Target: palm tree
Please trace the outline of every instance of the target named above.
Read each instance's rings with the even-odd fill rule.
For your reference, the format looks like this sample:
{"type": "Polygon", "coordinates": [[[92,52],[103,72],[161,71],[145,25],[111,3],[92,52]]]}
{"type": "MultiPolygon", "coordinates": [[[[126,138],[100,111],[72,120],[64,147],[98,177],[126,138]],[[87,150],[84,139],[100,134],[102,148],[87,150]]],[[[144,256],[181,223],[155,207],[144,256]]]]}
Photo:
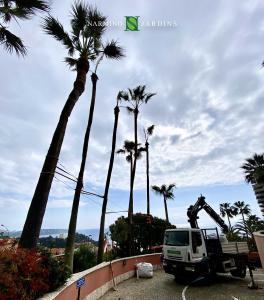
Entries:
{"type": "MultiPolygon", "coordinates": [[[[245,215],[246,216],[250,215],[251,211],[251,210],[248,204],[244,204],[246,203],[243,201],[238,201],[234,203],[234,207],[238,208],[237,209],[238,214],[241,214],[243,222],[243,223],[246,229],[245,215]]],[[[246,230],[246,235],[248,240],[248,234],[246,230]]]]}
{"type": "Polygon", "coordinates": [[[223,203],[221,204],[220,205],[220,215],[223,217],[227,216],[228,221],[229,225],[229,229],[230,231],[232,227],[231,224],[230,219],[237,215],[238,211],[238,209],[236,207],[232,206],[230,206],[230,203],[223,203]]]}
{"type": "Polygon", "coordinates": [[[260,184],[260,185],[264,184],[264,153],[259,155],[255,153],[252,158],[247,158],[246,161],[241,167],[244,171],[245,175],[245,179],[247,183],[256,184],[260,184]]]}
{"type": "Polygon", "coordinates": [[[31,18],[35,15],[37,11],[46,12],[50,9],[47,1],[37,0],[29,0],[25,1],[21,0],[0,0],[0,16],[2,20],[0,23],[0,42],[7,51],[11,53],[15,51],[17,55],[26,56],[27,50],[22,40],[17,36],[8,30],[6,25],[13,20],[17,22],[17,19],[26,20],[31,18]]]}
{"type": "Polygon", "coordinates": [[[72,6],[71,21],[71,36],[66,32],[61,24],[58,20],[51,16],[44,18],[43,27],[45,32],[53,37],[64,45],[68,51],[69,57],[65,58],[68,64],[76,66],[76,78],[71,93],[70,93],[62,111],[49,148],[43,166],[27,216],[20,240],[19,245],[25,248],[35,248],[36,246],[49,194],[53,179],[62,145],[69,117],[76,103],[85,90],[87,72],[89,71],[89,61],[95,59],[103,51],[101,48],[101,40],[105,27],[105,22],[106,18],[94,8],[88,6],[82,2],[77,2],[72,6]],[[100,23],[100,27],[95,25],[100,23]],[[73,55],[77,52],[77,56],[73,55]]]}
{"type": "Polygon", "coordinates": [[[108,196],[111,179],[112,172],[113,168],[115,154],[116,142],[117,131],[119,114],[120,109],[119,108],[119,103],[121,99],[122,92],[119,92],[117,98],[116,106],[114,109],[114,115],[115,115],[113,131],[112,140],[112,146],[109,164],[104,193],[101,217],[99,236],[98,251],[97,262],[98,264],[102,262],[103,261],[104,241],[105,233],[104,235],[105,223],[105,219],[106,211],[108,200],[108,196]]]}
{"type": "Polygon", "coordinates": [[[168,199],[174,199],[173,188],[174,190],[175,184],[171,184],[167,186],[164,183],[161,187],[154,185],[152,186],[152,190],[158,194],[158,195],[162,195],[164,200],[165,213],[166,219],[167,224],[169,224],[169,219],[168,215],[167,202],[168,199]]]}
{"type": "MultiPolygon", "coordinates": [[[[68,230],[68,234],[65,251],[65,262],[72,272],[73,268],[74,246],[77,220],[79,204],[81,192],[83,188],[83,179],[86,161],[87,156],[88,152],[89,139],[92,125],[95,105],[96,95],[97,82],[98,78],[96,73],[99,63],[102,61],[103,57],[114,59],[120,59],[123,55],[123,49],[117,45],[116,41],[112,41],[103,47],[103,51],[99,57],[95,68],[95,72],[91,74],[92,86],[92,91],[90,107],[88,122],[83,143],[82,158],[74,196],[69,226],[68,230]]],[[[75,68],[74,64],[70,66],[75,68]]]]}
{"type": "MultiPolygon", "coordinates": [[[[131,187],[131,183],[133,174],[133,168],[135,156],[135,151],[136,153],[135,147],[136,149],[135,144],[133,141],[125,140],[123,147],[116,152],[118,154],[125,154],[126,156],[126,161],[130,163],[130,185],[131,187]]],[[[144,147],[140,147],[140,143],[138,143],[137,152],[137,160],[141,158],[142,156],[142,152],[146,151],[144,147]]],[[[128,217],[130,216],[130,212],[129,211],[130,205],[128,208],[128,217]]]]}
{"type": "Polygon", "coordinates": [[[245,223],[243,222],[238,222],[234,227],[235,231],[239,233],[246,234],[248,233],[250,238],[253,239],[254,239],[253,232],[259,231],[264,229],[264,221],[263,221],[258,217],[255,215],[249,215],[245,221],[245,223]]]}
{"type": "Polygon", "coordinates": [[[152,125],[146,129],[144,129],[145,142],[146,160],[146,168],[147,186],[147,213],[149,216],[150,212],[150,199],[149,182],[149,142],[149,138],[153,133],[155,125],[152,125]]]}
{"type": "MultiPolygon", "coordinates": [[[[128,89],[128,93],[124,93],[123,92],[122,99],[130,104],[127,106],[128,112],[135,114],[134,115],[134,144],[138,146],[138,121],[139,107],[143,104],[147,104],[150,99],[155,95],[157,94],[153,93],[147,93],[145,92],[146,88],[145,84],[144,86],[137,86],[136,88],[132,89],[128,89]]],[[[129,221],[131,225],[132,223],[133,209],[133,196],[134,182],[136,171],[136,169],[137,159],[134,159],[132,171],[132,176],[130,186],[129,208],[128,212],[129,216],[129,221]]],[[[138,149],[136,146],[135,149],[134,157],[137,157],[138,153],[138,149]]]]}

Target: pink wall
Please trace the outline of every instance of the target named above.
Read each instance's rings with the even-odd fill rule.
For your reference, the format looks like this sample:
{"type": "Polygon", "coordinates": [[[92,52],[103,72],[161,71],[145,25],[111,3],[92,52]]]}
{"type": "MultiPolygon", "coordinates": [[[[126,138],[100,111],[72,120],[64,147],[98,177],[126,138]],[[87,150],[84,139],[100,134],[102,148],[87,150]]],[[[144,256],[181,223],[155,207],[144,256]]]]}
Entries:
{"type": "MultiPolygon", "coordinates": [[[[88,295],[108,282],[112,280],[110,264],[108,263],[107,265],[97,269],[91,272],[84,276],[85,278],[85,284],[81,288],[81,295],[80,299],[84,299],[88,295]]],[[[130,258],[119,259],[112,262],[112,265],[114,276],[115,277],[122,274],[135,270],[135,264],[142,262],[148,262],[154,265],[160,265],[161,261],[160,260],[160,254],[150,254],[148,255],[138,256],[130,258]]],[[[77,299],[78,290],[76,288],[76,283],[72,283],[72,284],[65,288],[61,293],[57,295],[54,299],[59,300],[73,299],[77,299]]]]}

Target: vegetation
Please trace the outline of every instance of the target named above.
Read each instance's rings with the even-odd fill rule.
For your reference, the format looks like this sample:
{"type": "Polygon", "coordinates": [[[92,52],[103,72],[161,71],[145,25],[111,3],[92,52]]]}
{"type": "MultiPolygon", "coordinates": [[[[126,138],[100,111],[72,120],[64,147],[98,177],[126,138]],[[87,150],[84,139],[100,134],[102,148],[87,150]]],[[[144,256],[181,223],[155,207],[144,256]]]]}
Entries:
{"type": "MultiPolygon", "coordinates": [[[[44,247],[51,248],[65,248],[66,246],[66,239],[57,237],[47,236],[49,237],[44,237],[39,239],[39,244],[44,247]]],[[[75,236],[75,243],[87,243],[87,242],[91,243],[96,246],[97,246],[98,243],[87,236],[82,234],[76,233],[75,236]]]]}
{"type": "Polygon", "coordinates": [[[47,292],[53,291],[65,283],[66,279],[70,276],[69,270],[65,267],[63,263],[58,261],[52,257],[50,253],[42,249],[37,250],[17,249],[13,246],[7,245],[1,245],[0,250],[0,299],[14,299],[31,300],[38,298],[47,292]]]}
{"type": "Polygon", "coordinates": [[[152,186],[152,190],[159,195],[163,196],[165,212],[166,220],[166,221],[169,225],[169,219],[168,215],[167,202],[168,199],[174,199],[173,188],[174,190],[175,184],[171,184],[167,186],[164,183],[161,187],[157,186],[156,185],[152,186]]]}
{"type": "Polygon", "coordinates": [[[83,244],[74,252],[74,256],[73,271],[75,273],[83,271],[96,265],[96,255],[92,246],[87,244],[83,244]]]}
{"type": "MultiPolygon", "coordinates": [[[[81,192],[83,188],[83,179],[88,151],[89,141],[92,125],[95,105],[96,95],[97,82],[98,78],[95,72],[91,74],[92,86],[92,91],[90,107],[88,121],[84,138],[82,153],[82,157],[76,186],[74,196],[72,207],[71,215],[69,225],[67,242],[65,254],[65,262],[72,271],[73,269],[73,262],[74,242],[74,238],[76,230],[78,211],[81,192]]],[[[104,56],[108,58],[117,59],[121,58],[123,55],[123,50],[113,41],[102,47],[101,52],[102,54],[99,58],[95,68],[97,69],[99,63],[103,58],[104,56]]]]}
{"type": "Polygon", "coordinates": [[[264,153],[260,154],[257,154],[255,153],[252,158],[247,158],[246,161],[241,167],[244,171],[245,175],[245,179],[247,183],[256,184],[264,184],[264,153]]]}
{"type": "Polygon", "coordinates": [[[229,226],[229,231],[232,228],[230,220],[232,218],[238,214],[238,208],[230,205],[230,203],[224,203],[220,204],[220,214],[223,218],[224,217],[226,216],[228,220],[229,226]]]}
{"type": "Polygon", "coordinates": [[[71,19],[71,35],[64,30],[63,26],[58,20],[51,16],[44,18],[43,27],[44,31],[63,44],[68,51],[68,56],[65,60],[68,65],[74,68],[77,73],[73,88],[67,100],[63,109],[52,139],[35,191],[28,213],[21,237],[20,242],[20,246],[26,248],[32,248],[36,247],[37,241],[46,207],[51,186],[54,176],[63,141],[69,117],[76,103],[85,90],[86,76],[90,66],[89,62],[97,58],[102,53],[102,36],[105,30],[105,23],[106,18],[95,8],[90,7],[83,2],[77,2],[72,6],[71,19]],[[74,56],[76,52],[78,56],[74,56]]]}
{"type": "Polygon", "coordinates": [[[1,20],[0,25],[0,43],[5,49],[7,51],[11,53],[15,51],[17,55],[26,56],[27,50],[22,40],[17,36],[8,30],[7,24],[8,24],[12,21],[17,21],[17,19],[23,20],[27,20],[33,17],[38,11],[43,12],[47,12],[49,9],[48,1],[36,0],[29,0],[25,1],[21,0],[0,0],[0,16],[1,20]]]}
{"type": "Polygon", "coordinates": [[[133,114],[134,116],[134,158],[135,158],[133,163],[132,174],[130,184],[130,191],[129,202],[128,213],[131,225],[132,224],[133,206],[133,193],[135,176],[136,172],[136,168],[138,153],[138,119],[139,109],[142,104],[147,104],[151,98],[155,95],[157,94],[153,93],[145,93],[146,87],[145,85],[142,86],[137,86],[136,88],[132,89],[128,89],[128,93],[126,92],[122,92],[121,97],[121,99],[127,102],[128,104],[127,108],[128,112],[133,114]]]}
{"type": "MultiPolygon", "coordinates": [[[[167,228],[176,228],[174,226],[162,219],[155,217],[152,220],[151,227],[147,224],[146,219],[147,215],[138,213],[133,215],[134,232],[135,246],[135,255],[142,254],[142,253],[151,252],[149,246],[161,245],[163,244],[164,232],[167,228]]],[[[129,219],[122,216],[116,220],[114,224],[110,225],[109,229],[111,234],[111,239],[117,243],[115,249],[118,257],[124,257],[128,255],[129,251],[129,219]]]]}

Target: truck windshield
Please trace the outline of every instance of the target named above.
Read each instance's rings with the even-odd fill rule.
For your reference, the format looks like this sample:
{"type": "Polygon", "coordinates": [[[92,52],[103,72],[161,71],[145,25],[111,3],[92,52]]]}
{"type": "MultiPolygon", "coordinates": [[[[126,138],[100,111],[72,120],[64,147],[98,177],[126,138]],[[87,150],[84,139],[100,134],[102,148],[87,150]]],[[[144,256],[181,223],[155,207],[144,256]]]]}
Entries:
{"type": "Polygon", "coordinates": [[[178,246],[188,246],[189,244],[189,232],[187,231],[168,231],[166,232],[165,233],[164,243],[165,245],[178,246]]]}

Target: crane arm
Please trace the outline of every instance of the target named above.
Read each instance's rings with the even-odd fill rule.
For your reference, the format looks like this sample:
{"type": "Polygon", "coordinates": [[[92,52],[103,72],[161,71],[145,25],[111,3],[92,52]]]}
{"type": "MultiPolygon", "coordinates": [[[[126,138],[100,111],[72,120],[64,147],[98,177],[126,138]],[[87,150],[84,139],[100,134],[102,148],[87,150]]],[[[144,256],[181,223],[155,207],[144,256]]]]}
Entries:
{"type": "Polygon", "coordinates": [[[187,211],[187,215],[189,219],[188,221],[189,221],[192,228],[199,228],[197,221],[198,217],[198,214],[200,210],[204,209],[211,218],[222,228],[224,233],[228,232],[228,227],[225,223],[223,219],[205,202],[205,197],[201,195],[195,204],[190,206],[187,211]]]}

